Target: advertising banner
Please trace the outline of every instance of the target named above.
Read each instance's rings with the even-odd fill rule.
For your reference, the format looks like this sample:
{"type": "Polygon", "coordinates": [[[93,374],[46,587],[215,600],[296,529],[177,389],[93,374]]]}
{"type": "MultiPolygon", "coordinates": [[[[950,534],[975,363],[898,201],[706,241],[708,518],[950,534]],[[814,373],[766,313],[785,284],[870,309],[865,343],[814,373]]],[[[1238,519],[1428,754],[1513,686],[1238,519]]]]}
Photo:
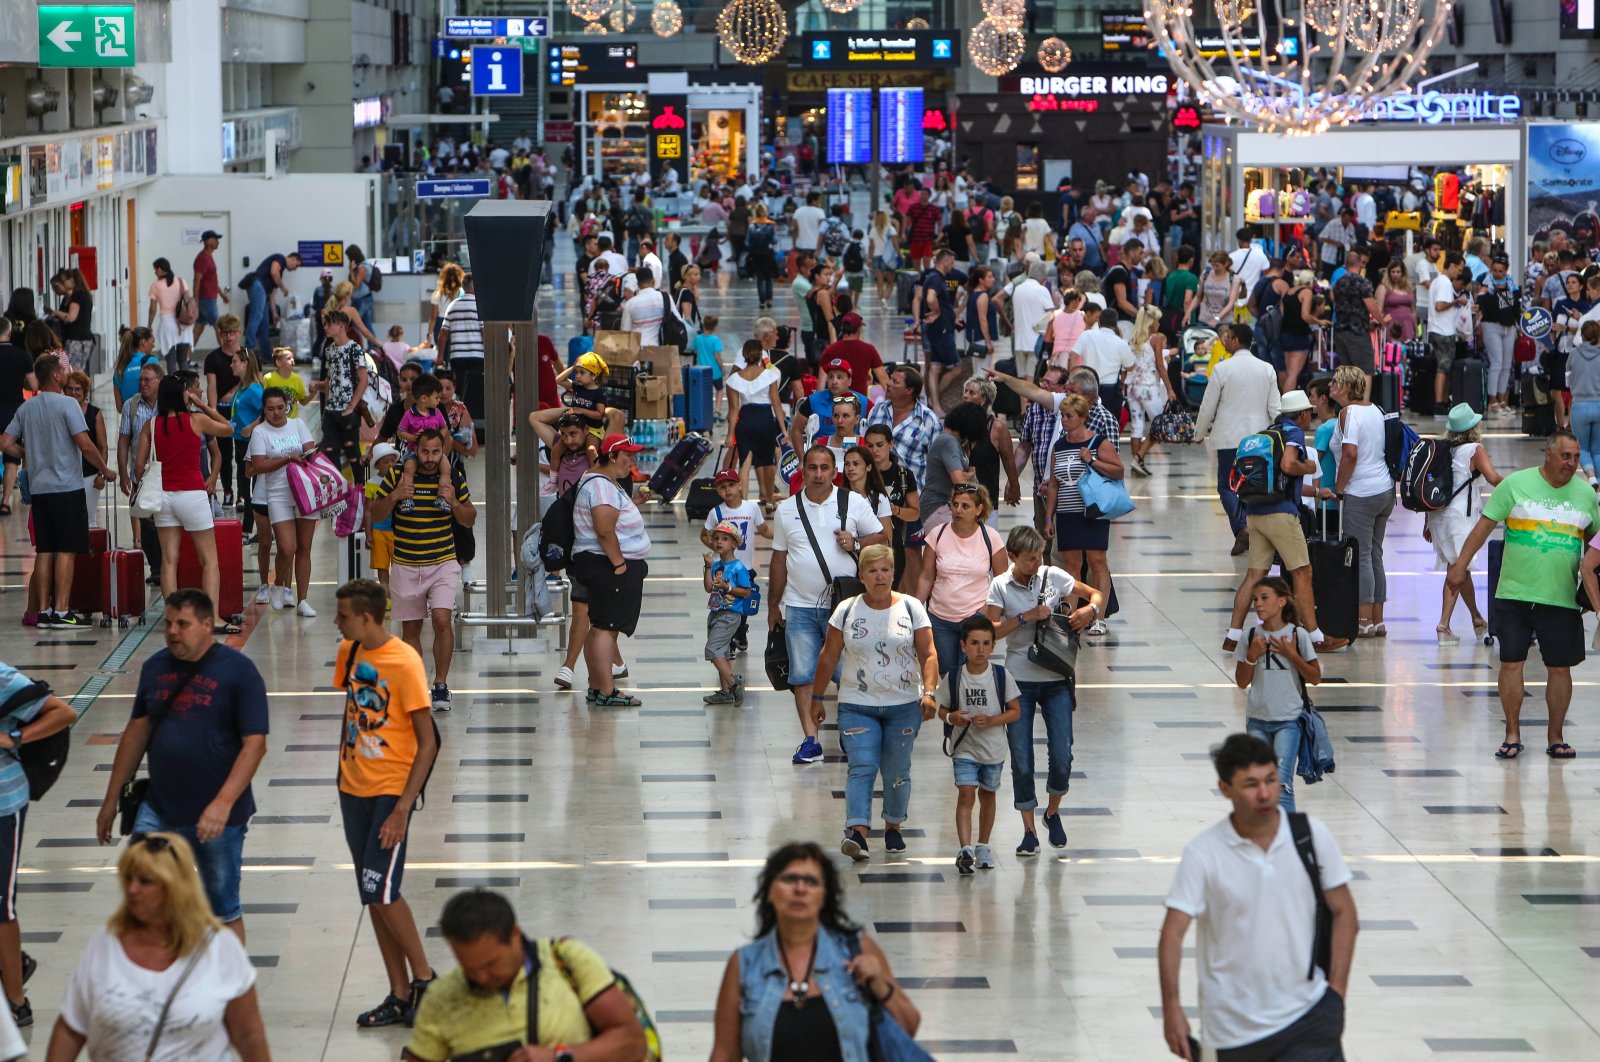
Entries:
{"type": "Polygon", "coordinates": [[[1600,220],[1595,213],[1600,207],[1600,122],[1532,123],[1528,125],[1528,228],[1533,240],[1547,239],[1552,229],[1563,229],[1578,242],[1592,250],[1600,241],[1600,220]]]}

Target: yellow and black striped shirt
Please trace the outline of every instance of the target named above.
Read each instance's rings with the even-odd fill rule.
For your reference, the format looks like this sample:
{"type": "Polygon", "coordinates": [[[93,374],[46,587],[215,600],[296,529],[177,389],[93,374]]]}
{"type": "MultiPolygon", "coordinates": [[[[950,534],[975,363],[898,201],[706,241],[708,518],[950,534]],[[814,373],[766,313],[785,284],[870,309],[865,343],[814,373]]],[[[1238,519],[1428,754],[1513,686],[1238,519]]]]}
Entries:
{"type": "MultiPolygon", "coordinates": [[[[454,520],[452,513],[438,504],[439,473],[425,474],[419,468],[414,477],[414,491],[409,511],[405,511],[406,501],[401,501],[393,511],[394,545],[393,562],[409,566],[430,566],[456,559],[453,530],[454,520]]],[[[471,500],[464,470],[446,461],[442,466],[450,468],[457,500],[464,503],[471,500]]],[[[404,467],[398,462],[390,468],[378,490],[378,497],[387,497],[397,488],[404,467]]]]}

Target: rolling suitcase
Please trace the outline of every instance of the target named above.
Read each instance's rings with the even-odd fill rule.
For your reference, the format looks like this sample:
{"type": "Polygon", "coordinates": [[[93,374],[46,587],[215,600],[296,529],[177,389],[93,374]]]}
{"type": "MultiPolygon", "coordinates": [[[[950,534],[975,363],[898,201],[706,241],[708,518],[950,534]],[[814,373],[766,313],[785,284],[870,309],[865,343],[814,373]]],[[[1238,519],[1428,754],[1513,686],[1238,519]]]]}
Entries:
{"type": "Polygon", "coordinates": [[[677,443],[651,475],[648,485],[649,490],[664,502],[671,502],[682,489],[688,484],[711,451],[711,443],[707,437],[698,433],[690,433],[677,443]]]}
{"type": "Polygon", "coordinates": [[[1409,411],[1424,415],[1432,415],[1434,403],[1434,388],[1433,384],[1437,371],[1437,360],[1430,355],[1411,353],[1406,357],[1406,372],[1409,395],[1406,406],[1409,411]]]}
{"type": "MultiPolygon", "coordinates": [[[[242,618],[244,609],[242,526],[238,519],[223,519],[215,521],[214,530],[220,578],[219,589],[219,601],[214,603],[216,617],[219,622],[225,619],[236,623],[242,618]]],[[[201,586],[201,566],[190,535],[186,532],[181,534],[177,584],[178,588],[196,588],[201,586]]],[[[270,534],[270,528],[263,530],[270,534]]]]}
{"type": "Polygon", "coordinates": [[[68,607],[79,615],[87,617],[102,610],[103,600],[101,589],[101,558],[109,549],[107,528],[100,527],[89,529],[90,552],[78,555],[74,570],[74,574],[68,607]]]}
{"type": "Polygon", "coordinates": [[[901,270],[896,273],[896,299],[897,313],[903,316],[912,315],[919,274],[908,270],[901,270]]]}
{"type": "Polygon", "coordinates": [[[1355,538],[1343,536],[1341,510],[1337,537],[1329,539],[1327,532],[1327,510],[1321,512],[1321,536],[1307,543],[1312,571],[1313,594],[1319,626],[1326,636],[1355,640],[1359,633],[1359,546],[1355,538]]]}
{"type": "Polygon", "coordinates": [[[1521,406],[1521,427],[1524,434],[1535,437],[1547,437],[1553,432],[1555,425],[1554,412],[1546,382],[1542,377],[1530,373],[1522,376],[1519,389],[1521,406]]]}
{"type": "Polygon", "coordinates": [[[1487,541],[1487,585],[1484,611],[1487,623],[1487,632],[1484,638],[1485,645],[1493,645],[1500,635],[1497,623],[1497,613],[1495,595],[1503,557],[1504,541],[1498,538],[1487,541]]]}
{"type": "Polygon", "coordinates": [[[1484,363],[1480,358],[1457,358],[1453,363],[1450,378],[1450,393],[1452,403],[1466,403],[1475,412],[1481,414],[1485,412],[1486,404],[1484,363]]]}
{"type": "Polygon", "coordinates": [[[1380,371],[1373,377],[1373,392],[1371,398],[1373,404],[1386,411],[1396,411],[1402,409],[1401,402],[1402,391],[1399,373],[1391,371],[1380,371]]]}
{"type": "Polygon", "coordinates": [[[683,417],[690,432],[710,433],[713,427],[713,370],[707,365],[688,365],[683,368],[684,411],[683,417]]]}

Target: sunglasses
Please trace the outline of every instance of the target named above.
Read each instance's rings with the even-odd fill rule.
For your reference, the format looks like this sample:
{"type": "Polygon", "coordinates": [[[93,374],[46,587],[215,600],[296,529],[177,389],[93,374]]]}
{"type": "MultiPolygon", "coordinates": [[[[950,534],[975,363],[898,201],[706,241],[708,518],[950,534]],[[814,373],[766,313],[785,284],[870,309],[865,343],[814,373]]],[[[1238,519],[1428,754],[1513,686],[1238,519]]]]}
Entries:
{"type": "Polygon", "coordinates": [[[859,410],[859,402],[853,397],[836,398],[832,403],[835,409],[843,406],[847,406],[855,408],[859,410]]]}
{"type": "Polygon", "coordinates": [[[982,490],[980,486],[972,484],[959,484],[952,487],[952,494],[962,494],[975,496],[979,496],[982,490]]]}
{"type": "Polygon", "coordinates": [[[172,846],[167,838],[154,834],[136,833],[130,836],[130,844],[143,846],[153,853],[172,852],[172,846]]]}

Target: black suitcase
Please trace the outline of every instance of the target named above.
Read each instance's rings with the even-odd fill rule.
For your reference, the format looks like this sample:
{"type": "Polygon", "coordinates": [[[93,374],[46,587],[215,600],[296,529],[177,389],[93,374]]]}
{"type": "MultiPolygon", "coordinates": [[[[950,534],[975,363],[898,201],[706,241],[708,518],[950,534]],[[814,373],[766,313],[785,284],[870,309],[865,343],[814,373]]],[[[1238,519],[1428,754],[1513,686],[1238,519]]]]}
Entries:
{"type": "Polygon", "coordinates": [[[1487,632],[1484,639],[1486,645],[1493,645],[1501,635],[1497,623],[1497,613],[1495,595],[1503,557],[1504,543],[1503,539],[1490,539],[1487,544],[1487,584],[1484,611],[1487,623],[1487,632]]]}
{"type": "MultiPolygon", "coordinates": [[[[692,521],[701,522],[722,502],[715,488],[713,477],[703,477],[692,480],[685,498],[685,513],[692,521]]],[[[723,450],[719,450],[719,458],[714,469],[720,467],[723,450]]]]}
{"type": "Polygon", "coordinates": [[[1457,358],[1452,365],[1450,380],[1451,403],[1466,403],[1475,412],[1481,414],[1485,412],[1486,403],[1484,361],[1478,358],[1457,358]]]}
{"type": "Polygon", "coordinates": [[[896,297],[897,313],[903,316],[913,315],[913,307],[919,274],[911,271],[902,270],[896,273],[896,297]]]}
{"type": "Polygon", "coordinates": [[[1327,513],[1324,509],[1320,516],[1322,536],[1307,542],[1312,571],[1313,593],[1319,626],[1326,636],[1355,640],[1359,633],[1359,546],[1356,538],[1343,536],[1341,512],[1337,537],[1327,535],[1327,513]]]}
{"type": "MultiPolygon", "coordinates": [[[[1021,399],[1009,386],[998,385],[992,407],[994,412],[1003,416],[1014,417],[1021,415],[1021,399]]],[[[1013,376],[1017,375],[1018,368],[1015,358],[998,359],[993,365],[994,371],[1013,376]]]]}
{"type": "Polygon", "coordinates": [[[1380,371],[1373,377],[1373,392],[1370,398],[1373,404],[1386,411],[1391,411],[1400,409],[1401,389],[1401,381],[1398,373],[1390,371],[1380,371]]]}
{"type": "Polygon", "coordinates": [[[1521,423],[1523,434],[1535,437],[1548,437],[1555,428],[1554,412],[1545,380],[1533,373],[1522,376],[1519,389],[1522,410],[1521,423]]]}
{"type": "Polygon", "coordinates": [[[705,436],[698,433],[690,433],[676,444],[651,476],[648,484],[649,490],[664,502],[671,502],[682,489],[687,485],[711,451],[711,443],[705,436]]]}
{"type": "Polygon", "coordinates": [[[1423,415],[1432,415],[1434,411],[1435,380],[1437,373],[1437,360],[1430,355],[1411,353],[1406,358],[1408,396],[1406,406],[1409,411],[1423,415]]]}

